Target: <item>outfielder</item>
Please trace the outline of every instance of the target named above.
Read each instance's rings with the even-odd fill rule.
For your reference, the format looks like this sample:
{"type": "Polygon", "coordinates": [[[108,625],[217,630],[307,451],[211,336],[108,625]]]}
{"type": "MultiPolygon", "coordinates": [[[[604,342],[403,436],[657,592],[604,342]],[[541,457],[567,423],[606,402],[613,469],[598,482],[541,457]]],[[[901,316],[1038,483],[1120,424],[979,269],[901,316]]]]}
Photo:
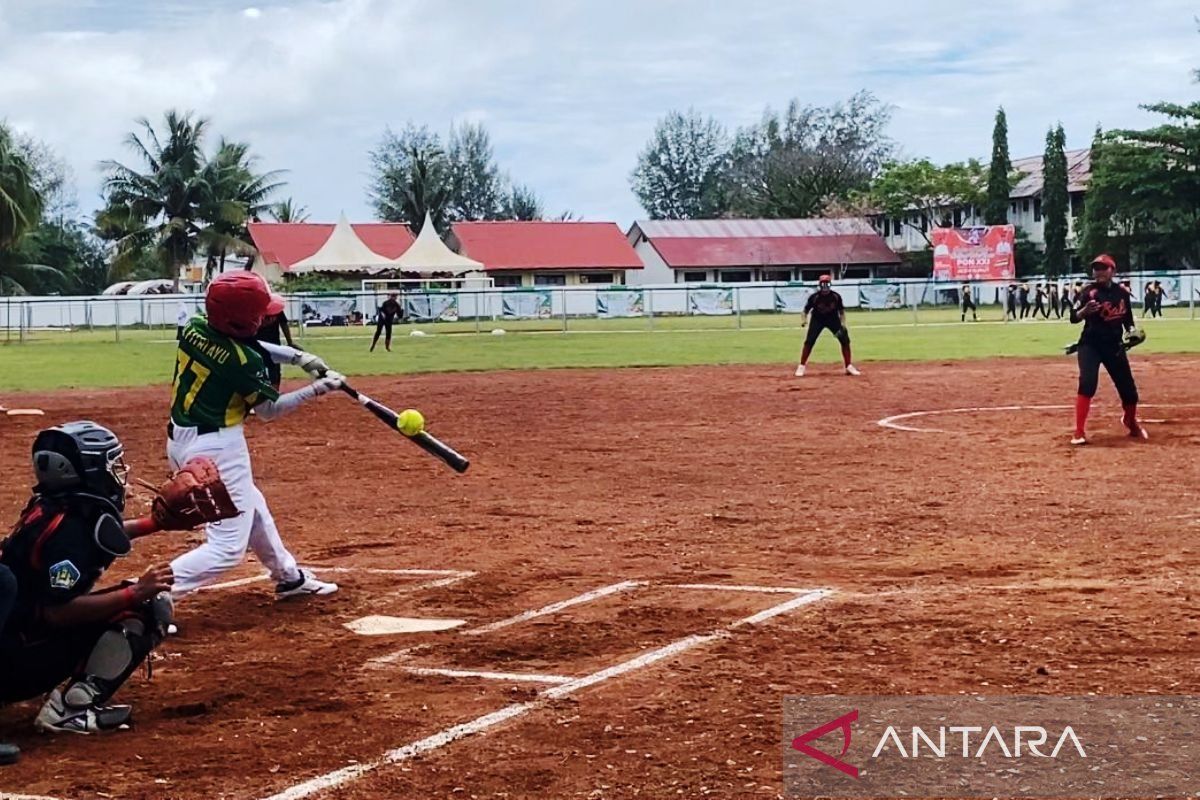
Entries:
{"type": "Polygon", "coordinates": [[[41,731],[88,733],[124,727],[131,718],[131,707],[105,705],[160,641],[171,620],[171,572],[166,565],[151,567],[137,580],[94,592],[92,587],[115,560],[131,551],[131,540],[165,529],[180,529],[235,513],[212,463],[193,462],[171,478],[155,501],[151,517],[124,521],[127,475],[121,442],[111,431],[90,421],[77,421],[39,432],[32,445],[35,490],[11,535],[0,545],[0,561],[12,610],[0,622],[0,703],[18,702],[50,692],[34,723],[41,731]]]}
{"type": "Polygon", "coordinates": [[[1127,348],[1143,341],[1146,335],[1135,327],[1130,292],[1112,280],[1117,265],[1110,255],[1099,255],[1091,264],[1094,281],[1082,289],[1070,313],[1071,323],[1083,322],[1084,326],[1075,350],[1079,367],[1079,381],[1075,409],[1075,430],[1071,445],[1087,445],[1086,424],[1093,398],[1097,390],[1100,365],[1105,367],[1114,383],[1123,406],[1122,423],[1132,438],[1148,439],[1148,435],[1137,419],[1138,392],[1126,352],[1127,348]]]}
{"type": "Polygon", "coordinates": [[[195,316],[186,325],[177,353],[167,447],[169,461],[173,470],[194,457],[207,456],[215,462],[240,515],[206,526],[206,543],[172,561],[175,596],[196,590],[241,563],[249,546],[274,580],[276,598],[304,595],[328,595],[337,591],[338,585],[318,580],[310,571],[300,569],[283,543],[263,495],[254,482],[242,424],[253,408],[257,417],[270,421],[292,412],[314,398],[339,388],[343,380],[317,357],[289,348],[262,345],[270,352],[285,351],[291,354],[289,361],[313,373],[325,375],[305,387],[282,395],[271,385],[264,360],[250,343],[260,326],[271,297],[265,282],[254,273],[242,271],[222,274],[212,281],[204,298],[207,317],[195,316]]]}
{"type": "Polygon", "coordinates": [[[839,294],[831,289],[831,277],[827,274],[820,276],[818,291],[808,297],[802,325],[807,327],[811,316],[812,323],[804,342],[798,367],[795,372],[796,377],[803,377],[806,371],[806,365],[816,341],[823,330],[828,329],[839,340],[844,363],[845,374],[857,376],[862,373],[852,364],[849,334],[845,324],[845,314],[843,301],[839,294]]]}

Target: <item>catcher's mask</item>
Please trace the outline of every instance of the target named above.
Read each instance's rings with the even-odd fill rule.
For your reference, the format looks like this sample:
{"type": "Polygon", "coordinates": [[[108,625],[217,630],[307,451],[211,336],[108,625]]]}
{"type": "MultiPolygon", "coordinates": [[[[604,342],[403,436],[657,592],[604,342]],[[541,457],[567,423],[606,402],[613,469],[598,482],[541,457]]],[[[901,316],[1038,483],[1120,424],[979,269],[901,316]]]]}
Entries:
{"type": "Polygon", "coordinates": [[[92,421],[76,421],[41,431],[35,438],[32,448],[32,461],[37,482],[35,492],[51,495],[90,494],[103,498],[112,504],[119,513],[124,510],[128,472],[123,456],[123,446],[112,431],[92,421]]]}

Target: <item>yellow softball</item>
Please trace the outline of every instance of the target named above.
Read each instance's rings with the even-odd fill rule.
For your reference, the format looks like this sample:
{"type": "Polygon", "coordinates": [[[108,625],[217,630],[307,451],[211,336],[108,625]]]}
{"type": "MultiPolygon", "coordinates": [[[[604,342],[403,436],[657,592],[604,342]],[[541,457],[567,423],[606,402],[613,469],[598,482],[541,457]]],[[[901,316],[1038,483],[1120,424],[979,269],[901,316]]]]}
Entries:
{"type": "Polygon", "coordinates": [[[397,420],[397,427],[405,436],[413,436],[423,432],[425,423],[423,415],[418,411],[414,409],[406,409],[399,414],[397,420]]]}

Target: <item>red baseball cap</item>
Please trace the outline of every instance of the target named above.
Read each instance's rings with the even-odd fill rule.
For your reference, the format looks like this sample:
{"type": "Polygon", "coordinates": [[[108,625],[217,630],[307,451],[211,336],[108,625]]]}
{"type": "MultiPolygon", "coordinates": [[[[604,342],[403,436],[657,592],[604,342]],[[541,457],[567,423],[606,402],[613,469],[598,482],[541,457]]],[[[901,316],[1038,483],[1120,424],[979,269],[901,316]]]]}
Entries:
{"type": "Polygon", "coordinates": [[[831,275],[827,274],[822,274],[819,278],[819,283],[831,283],[831,275]]]}
{"type": "Polygon", "coordinates": [[[1092,260],[1091,265],[1094,268],[1097,264],[1101,265],[1107,269],[1116,270],[1117,266],[1115,261],[1109,254],[1101,254],[1092,260]]]}

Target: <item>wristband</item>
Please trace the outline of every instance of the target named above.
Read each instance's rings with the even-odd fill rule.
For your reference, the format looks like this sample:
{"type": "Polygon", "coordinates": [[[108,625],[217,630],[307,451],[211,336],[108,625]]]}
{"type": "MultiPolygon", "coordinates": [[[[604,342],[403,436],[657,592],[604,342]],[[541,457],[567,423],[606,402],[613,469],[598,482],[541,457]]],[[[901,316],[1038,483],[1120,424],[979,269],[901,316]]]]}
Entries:
{"type": "Polygon", "coordinates": [[[133,608],[138,604],[137,595],[134,586],[127,586],[121,591],[122,596],[125,601],[128,608],[133,608]]]}

